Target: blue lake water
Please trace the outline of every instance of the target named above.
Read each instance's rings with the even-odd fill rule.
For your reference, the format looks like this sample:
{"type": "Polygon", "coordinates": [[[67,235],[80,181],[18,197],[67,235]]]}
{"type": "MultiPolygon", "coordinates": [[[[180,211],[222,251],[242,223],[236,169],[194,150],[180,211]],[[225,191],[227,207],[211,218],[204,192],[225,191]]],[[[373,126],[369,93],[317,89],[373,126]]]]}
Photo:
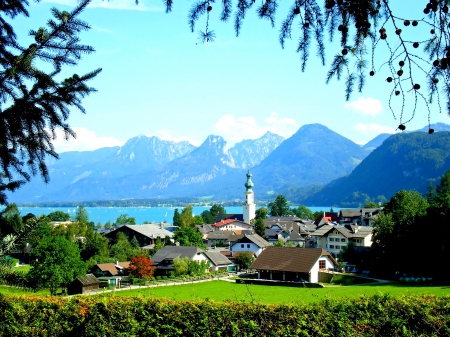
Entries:
{"type": "MultiPolygon", "coordinates": [[[[134,217],[137,224],[141,224],[146,221],[149,222],[160,222],[165,221],[172,223],[175,207],[85,207],[85,209],[88,213],[90,222],[92,220],[95,224],[99,223],[103,225],[110,220],[111,223],[115,222],[118,217],[125,214],[130,217],[134,217]]],[[[29,213],[36,215],[47,215],[52,212],[59,211],[67,213],[71,216],[75,216],[77,209],[76,207],[50,207],[46,208],[42,207],[19,207],[20,214],[23,216],[29,213]]],[[[228,214],[242,214],[242,207],[225,207],[228,214]]],[[[205,210],[209,210],[210,207],[203,206],[205,207],[193,207],[193,215],[199,215],[205,210]]],[[[313,212],[318,211],[329,211],[331,207],[309,207],[313,212]]],[[[333,208],[334,211],[339,211],[339,208],[333,208]]],[[[180,213],[183,208],[179,208],[180,213]]]]}

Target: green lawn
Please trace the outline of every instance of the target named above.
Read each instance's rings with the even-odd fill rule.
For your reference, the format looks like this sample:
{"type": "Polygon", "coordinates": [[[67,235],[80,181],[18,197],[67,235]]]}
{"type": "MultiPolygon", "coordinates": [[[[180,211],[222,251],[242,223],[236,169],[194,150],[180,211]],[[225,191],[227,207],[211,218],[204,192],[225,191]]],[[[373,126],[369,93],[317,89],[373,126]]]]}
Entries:
{"type": "Polygon", "coordinates": [[[255,301],[269,304],[282,303],[306,303],[318,301],[327,298],[334,299],[338,299],[342,297],[357,297],[361,295],[365,295],[369,296],[378,293],[389,294],[393,296],[413,294],[433,294],[439,296],[448,295],[450,287],[428,286],[415,286],[392,283],[388,284],[378,284],[347,286],[331,286],[324,288],[299,288],[276,286],[269,286],[237,284],[224,281],[213,281],[209,282],[186,285],[168,286],[153,288],[145,288],[133,290],[110,293],[110,296],[138,296],[174,299],[175,300],[203,300],[226,301],[243,301],[248,302],[255,301]]]}

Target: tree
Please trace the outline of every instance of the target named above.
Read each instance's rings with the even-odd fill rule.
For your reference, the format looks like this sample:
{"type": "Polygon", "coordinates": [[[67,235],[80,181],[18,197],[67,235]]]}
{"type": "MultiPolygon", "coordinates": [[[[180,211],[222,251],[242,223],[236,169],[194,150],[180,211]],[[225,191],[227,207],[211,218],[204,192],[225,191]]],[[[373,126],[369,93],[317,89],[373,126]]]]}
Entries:
{"type": "Polygon", "coordinates": [[[284,247],[285,245],[285,244],[282,240],[278,239],[276,243],[273,245],[276,247],[284,247]]]}
{"type": "Polygon", "coordinates": [[[133,276],[141,279],[145,278],[149,278],[153,277],[154,272],[156,268],[152,265],[153,263],[151,260],[144,256],[136,256],[138,257],[133,257],[130,262],[130,264],[128,270],[133,276]]]}
{"type": "Polygon", "coordinates": [[[188,226],[192,226],[194,222],[194,219],[192,214],[193,206],[191,205],[186,205],[182,211],[180,216],[181,222],[181,226],[183,227],[188,226]]]}
{"type": "MultiPolygon", "coordinates": [[[[312,211],[308,208],[305,206],[299,206],[296,208],[292,209],[292,213],[296,216],[301,219],[313,219],[314,216],[312,211]]],[[[332,209],[329,211],[332,212],[332,209]]]]}
{"type": "Polygon", "coordinates": [[[210,211],[206,210],[201,213],[202,220],[203,218],[204,223],[209,224],[213,224],[215,220],[210,211]]]}
{"type": "Polygon", "coordinates": [[[50,213],[46,216],[52,221],[57,221],[62,222],[71,220],[70,219],[70,215],[67,213],[60,211],[55,211],[50,213]]]}
{"type": "Polygon", "coordinates": [[[22,218],[16,204],[13,203],[6,206],[4,210],[0,212],[0,237],[10,234],[15,233],[20,230],[23,226],[22,218]]]}
{"type": "Polygon", "coordinates": [[[266,219],[269,213],[269,211],[268,209],[264,207],[261,207],[255,211],[255,219],[266,219]]]}
{"type": "Polygon", "coordinates": [[[136,224],[135,219],[134,217],[129,217],[128,214],[121,214],[116,220],[114,224],[115,227],[126,224],[132,225],[134,225],[136,224]]]}
{"type": "Polygon", "coordinates": [[[140,248],[139,242],[138,241],[135,235],[133,235],[133,237],[131,241],[130,242],[131,245],[133,249],[140,248]]]}
{"type": "Polygon", "coordinates": [[[203,242],[202,238],[202,234],[195,229],[197,228],[189,227],[179,227],[174,233],[173,239],[177,242],[182,246],[195,246],[201,248],[206,248],[206,247],[203,242]]]}
{"type": "Polygon", "coordinates": [[[265,236],[265,231],[264,220],[261,218],[256,218],[251,220],[251,223],[252,221],[254,227],[255,233],[264,238],[265,236]]]}
{"type": "Polygon", "coordinates": [[[225,209],[222,205],[214,204],[213,204],[210,209],[210,212],[212,216],[214,219],[220,214],[226,214],[226,210],[225,209]]]}
{"type": "Polygon", "coordinates": [[[288,216],[292,214],[290,207],[289,207],[287,199],[282,195],[278,195],[275,200],[268,205],[271,217],[272,216],[288,216]]]}
{"type": "Polygon", "coordinates": [[[417,242],[422,236],[423,228],[422,223],[427,213],[428,203],[421,194],[415,191],[407,191],[403,190],[396,193],[387,204],[374,223],[372,251],[375,259],[375,266],[381,273],[391,274],[397,271],[410,272],[414,272],[418,268],[425,269],[417,264],[418,254],[418,250],[411,250],[410,246],[412,242],[417,242]],[[409,258],[404,260],[404,252],[408,251],[409,258]]]}
{"type": "Polygon", "coordinates": [[[237,252],[234,257],[234,259],[237,265],[242,269],[247,269],[250,267],[254,260],[254,258],[253,254],[247,251],[240,251],[242,252],[237,252]]]}
{"type": "Polygon", "coordinates": [[[110,247],[110,251],[111,257],[112,257],[116,260],[121,261],[129,261],[133,254],[133,249],[125,234],[119,232],[116,234],[115,243],[110,247]]]}
{"type": "Polygon", "coordinates": [[[189,259],[188,257],[180,258],[178,257],[174,259],[173,264],[174,268],[174,272],[176,276],[186,275],[188,273],[189,259]]]}
{"type": "Polygon", "coordinates": [[[369,201],[365,203],[364,208],[378,208],[378,206],[375,202],[371,201],[369,201]]]}
{"type": "Polygon", "coordinates": [[[162,242],[161,237],[158,236],[157,238],[154,246],[154,250],[155,252],[163,248],[164,247],[164,243],[162,242]]]}
{"type": "Polygon", "coordinates": [[[35,40],[28,46],[23,46],[18,40],[13,27],[5,18],[13,19],[19,15],[28,16],[27,8],[28,2],[24,0],[17,0],[0,7],[0,89],[0,174],[0,205],[7,202],[6,191],[14,191],[39,172],[46,183],[50,179],[45,159],[47,156],[58,158],[53,145],[57,129],[63,130],[65,138],[76,137],[74,132],[67,123],[72,108],[77,108],[83,112],[82,99],[96,90],[87,85],[87,81],[95,77],[102,69],[98,69],[83,76],[76,75],[64,78],[61,72],[68,65],[76,65],[82,54],[90,54],[95,50],[91,47],[79,43],[79,33],[90,28],[88,24],[78,19],[78,15],[89,5],[89,0],[84,0],[71,12],[52,9],[53,19],[48,21],[47,28],[41,27],[36,30],[30,30],[30,35],[35,40]]]}
{"type": "Polygon", "coordinates": [[[28,274],[30,282],[37,288],[44,288],[49,289],[51,295],[54,296],[58,288],[62,286],[65,287],[77,277],[86,273],[86,264],[81,260],[80,251],[76,244],[62,237],[45,237],[30,253],[30,263],[32,267],[28,274]]]}
{"type": "MultiPolygon", "coordinates": [[[[280,28],[279,40],[282,48],[286,46],[289,39],[295,34],[300,37],[296,49],[300,56],[302,71],[306,69],[312,41],[316,42],[316,54],[325,66],[325,40],[339,39],[339,46],[335,53],[325,80],[328,84],[333,78],[345,80],[345,96],[348,101],[354,90],[362,91],[367,81],[367,75],[372,76],[380,75],[382,81],[387,82],[390,99],[390,109],[395,118],[400,120],[399,129],[404,130],[407,122],[415,116],[420,101],[430,117],[430,104],[444,94],[448,104],[450,95],[450,80],[448,66],[450,59],[446,52],[450,49],[449,5],[446,0],[423,1],[423,6],[409,6],[408,13],[402,13],[403,4],[386,0],[363,0],[355,1],[333,0],[313,1],[293,1],[291,6],[286,8],[280,28]],[[420,27],[430,32],[418,41],[420,27]],[[411,16],[410,11],[416,9],[420,11],[411,16]]],[[[235,33],[238,37],[247,13],[255,4],[258,17],[268,21],[274,28],[277,12],[281,1],[274,0],[259,2],[238,0],[234,20],[235,33]]],[[[212,26],[213,1],[199,1],[191,7],[188,18],[190,28],[193,33],[196,24],[202,16],[206,16],[206,28],[199,31],[200,42],[213,42],[216,36],[212,26]]],[[[232,1],[222,1],[222,8],[218,12],[221,21],[228,21],[232,15],[232,1]]],[[[172,10],[173,1],[166,1],[166,13],[172,10]]],[[[441,112],[441,104],[437,104],[437,110],[441,112]]],[[[447,113],[450,114],[450,104],[447,105],[447,113]]],[[[331,48],[336,48],[335,42],[331,48]]],[[[435,132],[429,128],[429,133],[435,132]]]]}
{"type": "Polygon", "coordinates": [[[179,214],[178,208],[175,208],[173,219],[173,226],[181,227],[182,226],[181,217],[180,212],[179,214]]]}
{"type": "Polygon", "coordinates": [[[204,224],[204,220],[203,220],[202,216],[198,215],[195,215],[193,218],[193,224],[196,225],[200,225],[204,224]]]}

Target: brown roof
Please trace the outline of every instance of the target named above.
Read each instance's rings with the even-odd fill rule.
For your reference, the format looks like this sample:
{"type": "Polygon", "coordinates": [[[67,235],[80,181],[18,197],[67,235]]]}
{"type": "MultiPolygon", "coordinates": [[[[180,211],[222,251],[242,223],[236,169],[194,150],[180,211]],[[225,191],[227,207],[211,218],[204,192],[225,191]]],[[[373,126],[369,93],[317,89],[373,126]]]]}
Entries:
{"type": "Polygon", "coordinates": [[[305,248],[283,247],[276,247],[272,246],[266,248],[253,263],[250,268],[253,269],[263,270],[284,271],[305,273],[309,273],[314,265],[321,256],[328,256],[333,263],[338,264],[330,254],[321,248],[305,248]]]}
{"type": "Polygon", "coordinates": [[[84,286],[99,284],[100,283],[98,279],[92,274],[86,274],[88,275],[79,276],[76,280],[78,281],[84,286]]]}
{"type": "MultiPolygon", "coordinates": [[[[118,271],[115,263],[104,263],[102,264],[97,264],[97,267],[102,271],[109,271],[113,276],[118,274],[118,271]]],[[[117,264],[121,267],[128,270],[130,262],[128,261],[126,262],[120,262],[117,264]]]]}

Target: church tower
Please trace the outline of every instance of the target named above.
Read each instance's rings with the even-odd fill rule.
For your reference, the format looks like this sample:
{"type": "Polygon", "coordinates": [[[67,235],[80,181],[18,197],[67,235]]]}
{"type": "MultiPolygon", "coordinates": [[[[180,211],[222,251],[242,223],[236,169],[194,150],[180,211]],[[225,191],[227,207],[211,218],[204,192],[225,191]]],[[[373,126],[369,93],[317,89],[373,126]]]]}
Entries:
{"type": "Polygon", "coordinates": [[[247,180],[244,186],[246,187],[246,191],[244,193],[245,197],[245,201],[243,205],[243,219],[245,223],[250,223],[251,220],[255,218],[255,215],[256,205],[254,202],[254,193],[252,189],[254,185],[252,181],[251,182],[252,173],[251,175],[250,170],[249,168],[247,175],[246,173],[247,179],[247,180]]]}

